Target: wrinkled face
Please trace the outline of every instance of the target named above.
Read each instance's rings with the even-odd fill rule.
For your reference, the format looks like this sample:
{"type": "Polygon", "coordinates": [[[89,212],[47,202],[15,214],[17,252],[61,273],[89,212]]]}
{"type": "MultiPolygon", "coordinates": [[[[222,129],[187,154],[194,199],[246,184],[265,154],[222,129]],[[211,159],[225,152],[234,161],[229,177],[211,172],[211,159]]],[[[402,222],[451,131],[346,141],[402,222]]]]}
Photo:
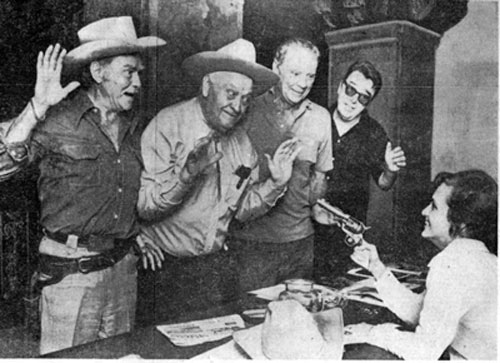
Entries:
{"type": "Polygon", "coordinates": [[[443,249],[451,242],[452,238],[449,233],[450,229],[450,223],[448,220],[448,212],[449,208],[447,202],[448,199],[451,194],[453,187],[447,185],[443,183],[437,188],[432,197],[432,201],[422,212],[422,214],[425,218],[425,222],[424,229],[420,235],[434,243],[438,248],[443,249]]]}
{"type": "Polygon", "coordinates": [[[202,95],[204,99],[203,106],[203,111],[208,123],[214,129],[222,133],[226,133],[231,129],[239,122],[246,111],[252,99],[252,91],[253,83],[252,79],[242,74],[233,72],[216,72],[208,74],[204,77],[202,87],[202,95]]]}
{"type": "Polygon", "coordinates": [[[144,68],[141,60],[139,56],[131,55],[113,57],[110,61],[98,62],[92,62],[98,64],[95,69],[97,73],[93,73],[94,77],[99,84],[100,94],[103,98],[102,103],[111,111],[116,112],[127,111],[131,109],[134,101],[138,96],[141,85],[139,74],[144,68]]]}
{"type": "Polygon", "coordinates": [[[354,71],[348,76],[346,80],[341,82],[338,89],[337,110],[341,120],[347,122],[355,120],[362,112],[366,108],[367,104],[366,99],[371,100],[375,92],[373,82],[365,77],[360,71],[354,71]]]}
{"type": "Polygon", "coordinates": [[[317,56],[309,49],[296,45],[290,45],[281,64],[273,63],[273,70],[280,78],[279,86],[283,99],[289,104],[293,106],[302,102],[308,95],[313,85],[316,76],[316,72],[318,64],[317,56]]]}

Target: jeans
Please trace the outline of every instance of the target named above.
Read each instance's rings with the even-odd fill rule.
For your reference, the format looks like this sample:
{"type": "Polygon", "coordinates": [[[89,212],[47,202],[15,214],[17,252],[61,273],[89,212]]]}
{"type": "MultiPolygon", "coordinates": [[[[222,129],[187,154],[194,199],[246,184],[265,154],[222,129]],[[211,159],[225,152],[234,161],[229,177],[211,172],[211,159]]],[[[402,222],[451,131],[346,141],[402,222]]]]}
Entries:
{"type": "Polygon", "coordinates": [[[137,257],[129,253],[120,261],[110,268],[85,274],[79,273],[67,275],[61,282],[46,287],[42,290],[41,307],[41,334],[40,353],[43,354],[123,333],[130,331],[134,326],[137,290],[137,257]]]}

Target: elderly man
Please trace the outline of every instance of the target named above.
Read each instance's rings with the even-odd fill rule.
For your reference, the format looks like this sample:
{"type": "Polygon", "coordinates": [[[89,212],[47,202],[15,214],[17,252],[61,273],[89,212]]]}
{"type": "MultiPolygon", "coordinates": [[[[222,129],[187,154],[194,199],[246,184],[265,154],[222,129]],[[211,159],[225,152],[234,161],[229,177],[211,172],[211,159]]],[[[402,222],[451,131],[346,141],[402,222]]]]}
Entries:
{"type": "MultiPolygon", "coordinates": [[[[378,70],[369,61],[359,61],[352,64],[347,71],[337,90],[337,102],[332,108],[332,129],[333,155],[335,167],[330,176],[325,200],[365,223],[369,199],[369,184],[370,174],[382,191],[391,188],[395,181],[399,170],[406,165],[406,159],[403,150],[398,146],[393,148],[382,126],[375,120],[369,116],[366,109],[376,96],[382,86],[382,79],[378,70]]],[[[319,225],[317,229],[317,234],[315,250],[315,274],[317,278],[343,272],[342,267],[349,261],[350,248],[341,243],[331,242],[344,240],[344,233],[338,228],[319,225]]],[[[321,207],[314,210],[321,213],[321,207]]]]}
{"type": "MultiPolygon", "coordinates": [[[[225,241],[229,222],[234,218],[242,221],[254,218],[267,212],[283,193],[291,174],[293,161],[299,150],[296,139],[291,139],[281,144],[272,157],[267,156],[268,178],[255,182],[258,171],[257,158],[246,133],[238,125],[251,101],[252,95],[262,93],[278,80],[272,71],[256,63],[255,49],[249,41],[239,39],[218,50],[198,53],[185,60],[183,67],[201,86],[200,94],[196,97],[163,109],[149,124],[142,137],[142,152],[145,170],[142,175],[138,207],[140,216],[149,221],[142,227],[141,240],[148,246],[166,255],[162,270],[154,276],[155,288],[145,288],[144,294],[155,292],[153,309],[156,321],[176,317],[186,311],[209,308],[234,298],[236,286],[225,241]]],[[[139,297],[145,296],[141,290],[139,297]]]]}
{"type": "MultiPolygon", "coordinates": [[[[44,284],[41,303],[41,354],[129,331],[134,323],[136,295],[136,258],[130,251],[138,231],[135,208],[140,184],[141,161],[139,147],[140,136],[137,120],[132,117],[131,109],[141,87],[139,73],[143,68],[139,52],[164,44],[164,40],[154,37],[137,38],[131,17],[118,17],[99,20],[84,27],[78,33],[81,45],[68,53],[64,59],[68,67],[83,69],[82,88],[70,98],[51,108],[43,121],[42,113],[68,92],[60,90],[59,73],[64,52],[59,54],[59,47],[46,54],[43,60],[51,65],[44,76],[52,79],[51,87],[35,93],[30,110],[32,117],[19,117],[12,125],[3,139],[4,145],[25,145],[27,154],[40,162],[39,196],[41,203],[41,221],[45,235],[40,244],[40,279],[44,284]]],[[[13,164],[21,165],[20,154],[12,158],[13,164]]]]}
{"type": "Polygon", "coordinates": [[[279,84],[257,99],[250,111],[247,120],[248,134],[259,155],[260,180],[265,180],[271,171],[267,168],[265,155],[273,152],[283,140],[293,137],[299,138],[302,149],[294,163],[293,172],[287,191],[284,196],[269,213],[259,218],[243,223],[233,223],[231,227],[232,243],[238,256],[238,265],[241,292],[278,283],[285,279],[297,277],[310,278],[312,273],[314,232],[311,217],[311,209],[317,198],[321,197],[325,187],[325,173],[332,169],[331,150],[331,131],[328,111],[307,99],[309,93],[314,82],[318,65],[319,49],[310,42],[302,39],[290,39],[278,47],[273,64],[273,70],[280,78],[279,84]]]}

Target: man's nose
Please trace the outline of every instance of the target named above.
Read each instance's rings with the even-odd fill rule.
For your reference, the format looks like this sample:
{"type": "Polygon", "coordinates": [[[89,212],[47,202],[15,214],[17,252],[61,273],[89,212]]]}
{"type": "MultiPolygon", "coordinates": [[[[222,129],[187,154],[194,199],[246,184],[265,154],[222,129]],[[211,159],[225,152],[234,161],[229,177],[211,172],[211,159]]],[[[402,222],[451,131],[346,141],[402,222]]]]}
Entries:
{"type": "Polygon", "coordinates": [[[235,97],[231,102],[231,107],[237,114],[241,113],[242,107],[242,98],[238,96],[239,97],[235,97]]]}
{"type": "Polygon", "coordinates": [[[132,76],[132,86],[137,87],[135,88],[140,88],[141,86],[141,82],[139,74],[136,72],[134,72],[132,76]]]}
{"type": "Polygon", "coordinates": [[[430,204],[428,205],[422,210],[421,214],[424,216],[428,216],[430,207],[430,204]]]}
{"type": "Polygon", "coordinates": [[[297,81],[298,86],[304,89],[308,87],[308,79],[305,75],[298,78],[298,83],[297,81]]]}

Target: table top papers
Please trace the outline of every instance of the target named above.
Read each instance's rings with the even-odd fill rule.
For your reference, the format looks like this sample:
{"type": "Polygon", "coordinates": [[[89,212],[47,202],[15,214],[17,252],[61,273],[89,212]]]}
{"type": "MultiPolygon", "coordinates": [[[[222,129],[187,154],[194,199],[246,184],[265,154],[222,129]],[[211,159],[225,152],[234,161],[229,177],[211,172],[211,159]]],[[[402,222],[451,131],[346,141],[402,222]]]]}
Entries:
{"type": "Polygon", "coordinates": [[[208,342],[215,341],[232,336],[232,332],[245,328],[244,320],[237,314],[207,319],[167,325],[160,325],[156,327],[159,331],[167,337],[174,345],[183,347],[196,345],[208,342]]]}

